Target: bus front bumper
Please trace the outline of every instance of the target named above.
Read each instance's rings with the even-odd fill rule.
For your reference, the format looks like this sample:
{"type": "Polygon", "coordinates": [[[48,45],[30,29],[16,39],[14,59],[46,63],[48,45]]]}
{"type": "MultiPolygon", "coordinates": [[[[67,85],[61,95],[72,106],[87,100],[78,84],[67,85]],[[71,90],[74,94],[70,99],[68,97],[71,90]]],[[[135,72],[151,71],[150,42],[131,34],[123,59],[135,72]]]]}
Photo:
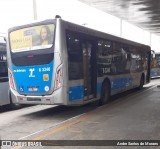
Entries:
{"type": "Polygon", "coordinates": [[[17,91],[13,90],[11,90],[11,99],[13,103],[24,104],[50,104],[52,103],[53,105],[53,96],[48,95],[44,96],[34,96],[24,95],[20,95],[17,91]]]}

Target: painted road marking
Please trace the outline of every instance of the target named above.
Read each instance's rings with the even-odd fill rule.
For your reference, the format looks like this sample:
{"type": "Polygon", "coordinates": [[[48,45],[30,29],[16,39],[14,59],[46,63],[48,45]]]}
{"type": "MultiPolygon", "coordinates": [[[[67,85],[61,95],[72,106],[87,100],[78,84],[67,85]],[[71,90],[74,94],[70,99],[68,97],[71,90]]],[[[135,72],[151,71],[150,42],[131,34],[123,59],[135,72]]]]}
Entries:
{"type": "MultiPolygon", "coordinates": [[[[78,117],[81,117],[76,120],[61,126],[56,128],[51,131],[49,131],[49,132],[39,136],[31,140],[34,141],[41,140],[47,137],[63,130],[65,130],[65,129],[70,127],[83,121],[87,119],[91,116],[93,112],[88,114],[85,113],[78,116],[78,117]]],[[[19,149],[23,147],[20,146],[18,146],[13,148],[11,149],[19,149]]],[[[74,119],[72,118],[67,120],[65,121],[68,121],[74,119]]],[[[75,117],[73,118],[77,118],[77,116],[75,117]]],[[[65,122],[64,120],[63,123],[65,122]]]]}
{"type": "Polygon", "coordinates": [[[39,136],[33,139],[34,140],[41,140],[49,136],[61,131],[66,129],[70,127],[83,121],[87,119],[91,116],[91,112],[90,114],[86,114],[78,119],[69,123],[54,129],[53,130],[49,132],[39,136]]]}
{"type": "Polygon", "coordinates": [[[38,131],[23,137],[22,137],[17,140],[24,140],[26,138],[36,134],[47,130],[53,127],[55,127],[62,124],[77,118],[82,116],[86,114],[87,113],[83,113],[83,114],[78,115],[74,117],[70,118],[66,120],[56,124],[46,129],[40,130],[38,131]]]}

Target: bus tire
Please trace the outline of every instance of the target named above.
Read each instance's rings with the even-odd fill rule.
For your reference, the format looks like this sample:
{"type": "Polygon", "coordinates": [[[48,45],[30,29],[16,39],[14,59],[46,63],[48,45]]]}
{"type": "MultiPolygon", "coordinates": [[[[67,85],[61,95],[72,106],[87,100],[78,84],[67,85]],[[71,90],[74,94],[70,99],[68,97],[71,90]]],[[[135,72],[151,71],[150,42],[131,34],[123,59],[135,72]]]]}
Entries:
{"type": "Polygon", "coordinates": [[[108,81],[104,81],[103,85],[102,83],[101,95],[99,103],[101,105],[103,105],[109,102],[110,96],[110,85],[108,81]]]}
{"type": "Polygon", "coordinates": [[[144,76],[143,73],[140,80],[140,84],[139,89],[142,89],[144,84],[144,76]]]}

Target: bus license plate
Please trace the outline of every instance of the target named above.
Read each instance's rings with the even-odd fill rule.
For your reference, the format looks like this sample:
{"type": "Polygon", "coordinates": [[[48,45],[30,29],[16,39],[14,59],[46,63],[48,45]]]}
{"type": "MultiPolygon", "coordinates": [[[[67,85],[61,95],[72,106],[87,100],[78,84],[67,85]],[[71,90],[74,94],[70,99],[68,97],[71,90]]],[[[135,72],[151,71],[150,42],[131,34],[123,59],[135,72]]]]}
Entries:
{"type": "Polygon", "coordinates": [[[33,98],[29,97],[28,96],[27,101],[41,101],[41,99],[39,98],[33,98]]]}
{"type": "Polygon", "coordinates": [[[38,91],[38,87],[30,87],[29,86],[28,91],[33,92],[37,92],[38,91]]]}

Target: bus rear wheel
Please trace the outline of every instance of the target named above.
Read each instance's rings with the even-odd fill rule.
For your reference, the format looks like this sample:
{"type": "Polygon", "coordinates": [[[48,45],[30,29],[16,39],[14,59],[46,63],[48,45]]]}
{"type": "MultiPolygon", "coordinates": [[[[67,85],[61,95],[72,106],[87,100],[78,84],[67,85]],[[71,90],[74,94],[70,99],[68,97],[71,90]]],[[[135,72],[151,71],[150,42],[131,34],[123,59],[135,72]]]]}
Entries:
{"type": "Polygon", "coordinates": [[[101,97],[99,103],[101,105],[103,105],[109,102],[110,96],[110,83],[109,85],[108,81],[105,81],[102,86],[101,95],[101,97]]]}

